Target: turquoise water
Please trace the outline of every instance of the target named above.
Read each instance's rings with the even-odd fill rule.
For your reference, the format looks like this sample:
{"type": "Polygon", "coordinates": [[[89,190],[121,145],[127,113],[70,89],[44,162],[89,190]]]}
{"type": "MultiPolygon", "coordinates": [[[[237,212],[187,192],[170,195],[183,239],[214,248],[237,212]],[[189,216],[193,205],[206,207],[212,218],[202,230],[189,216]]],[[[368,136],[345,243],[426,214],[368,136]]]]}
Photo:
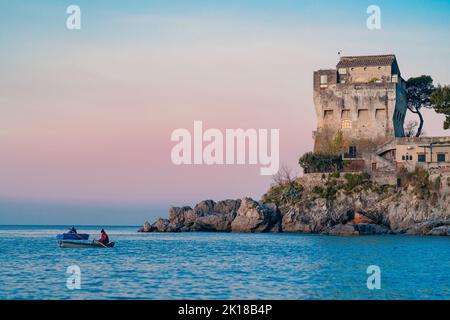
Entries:
{"type": "MultiPolygon", "coordinates": [[[[336,237],[295,234],[238,234],[218,233],[136,234],[137,227],[107,227],[110,237],[118,243],[114,249],[60,249],[53,238],[57,233],[64,231],[65,227],[48,227],[0,226],[0,299],[450,299],[450,238],[401,236],[336,237]],[[66,286],[67,277],[66,268],[71,265],[78,265],[81,270],[81,289],[69,290],[66,286]],[[367,277],[366,270],[369,265],[378,265],[381,270],[381,289],[369,290],[366,285],[367,277]]],[[[101,227],[83,227],[78,229],[96,236],[101,227]]]]}

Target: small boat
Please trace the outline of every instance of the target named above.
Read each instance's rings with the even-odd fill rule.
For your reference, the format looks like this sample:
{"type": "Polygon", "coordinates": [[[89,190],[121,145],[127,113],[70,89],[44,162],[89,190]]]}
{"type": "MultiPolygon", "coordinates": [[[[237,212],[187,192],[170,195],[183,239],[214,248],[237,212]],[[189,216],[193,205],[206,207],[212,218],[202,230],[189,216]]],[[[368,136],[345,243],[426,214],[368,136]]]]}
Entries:
{"type": "Polygon", "coordinates": [[[115,242],[110,242],[106,245],[100,242],[95,240],[91,241],[87,241],[67,240],[58,240],[58,244],[60,248],[113,248],[115,244],[115,242]]]}
{"type": "Polygon", "coordinates": [[[56,237],[57,240],[88,240],[89,238],[89,234],[68,233],[67,233],[62,233],[64,234],[58,234],[56,237]]]}

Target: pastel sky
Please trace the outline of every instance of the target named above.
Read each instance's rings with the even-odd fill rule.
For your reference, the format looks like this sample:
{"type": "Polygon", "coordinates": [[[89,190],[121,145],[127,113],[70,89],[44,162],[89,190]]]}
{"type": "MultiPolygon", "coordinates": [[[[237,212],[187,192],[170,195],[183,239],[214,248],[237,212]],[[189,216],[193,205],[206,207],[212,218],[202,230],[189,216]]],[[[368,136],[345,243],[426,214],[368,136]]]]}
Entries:
{"type": "MultiPolygon", "coordinates": [[[[346,55],[395,53],[397,57],[403,78],[429,73],[437,83],[450,84],[450,19],[450,1],[373,1],[203,0],[126,1],[74,0],[70,1],[0,0],[0,223],[115,223],[140,224],[144,220],[166,215],[166,208],[171,205],[192,205],[203,199],[221,199],[251,196],[259,199],[271,183],[271,177],[259,176],[259,166],[174,166],[170,160],[171,132],[178,128],[193,129],[193,120],[202,120],[205,128],[280,128],[281,162],[298,172],[298,156],[312,148],[312,133],[316,124],[312,100],[312,72],[317,69],[335,67],[340,49],[346,55]],[[80,5],[82,13],[82,29],[71,31],[66,28],[66,7],[72,4],[80,5]],[[366,29],[367,7],[372,4],[380,5],[382,29],[375,31],[366,29]]],[[[429,135],[445,135],[441,116],[426,111],[425,131],[429,135]]]]}

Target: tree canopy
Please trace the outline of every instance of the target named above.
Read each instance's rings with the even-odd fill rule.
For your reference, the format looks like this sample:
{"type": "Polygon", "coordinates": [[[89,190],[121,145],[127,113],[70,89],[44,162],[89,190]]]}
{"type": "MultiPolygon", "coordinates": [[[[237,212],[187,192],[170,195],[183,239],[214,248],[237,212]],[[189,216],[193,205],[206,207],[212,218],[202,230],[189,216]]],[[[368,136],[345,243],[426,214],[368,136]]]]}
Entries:
{"type": "Polygon", "coordinates": [[[299,165],[303,168],[305,173],[324,172],[337,172],[343,170],[343,162],[341,154],[337,154],[322,152],[308,152],[303,155],[299,160],[299,165]]]}
{"type": "Polygon", "coordinates": [[[434,109],[437,113],[444,114],[446,117],[443,125],[444,129],[450,129],[450,86],[439,86],[431,93],[430,100],[432,104],[434,109]]]}
{"type": "Polygon", "coordinates": [[[409,78],[406,83],[407,99],[407,106],[409,110],[413,113],[417,114],[419,118],[419,126],[416,132],[417,137],[421,135],[423,127],[424,121],[421,111],[422,108],[432,108],[432,103],[430,97],[434,89],[433,80],[430,76],[426,75],[421,75],[423,76],[409,78]]]}

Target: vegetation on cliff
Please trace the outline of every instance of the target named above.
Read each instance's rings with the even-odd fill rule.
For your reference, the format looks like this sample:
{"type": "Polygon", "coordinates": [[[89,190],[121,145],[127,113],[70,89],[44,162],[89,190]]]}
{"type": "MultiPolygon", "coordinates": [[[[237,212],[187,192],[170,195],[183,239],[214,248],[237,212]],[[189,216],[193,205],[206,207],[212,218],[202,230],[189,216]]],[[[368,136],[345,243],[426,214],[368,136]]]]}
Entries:
{"type": "Polygon", "coordinates": [[[306,152],[299,160],[299,164],[303,169],[305,173],[330,172],[337,172],[342,171],[344,163],[341,154],[337,153],[319,152],[306,152]]]}
{"type": "Polygon", "coordinates": [[[261,201],[256,201],[250,198],[234,199],[219,201],[205,200],[192,207],[172,207],[169,211],[169,219],[159,219],[153,224],[146,223],[140,231],[147,232],[177,232],[200,231],[231,232],[296,232],[319,233],[333,235],[357,235],[402,233],[428,235],[450,235],[450,204],[448,200],[450,183],[450,173],[432,174],[421,168],[409,173],[406,169],[398,171],[399,186],[381,185],[373,181],[368,173],[346,173],[338,172],[309,174],[297,178],[287,167],[282,167],[268,191],[263,195],[261,201]]]}

